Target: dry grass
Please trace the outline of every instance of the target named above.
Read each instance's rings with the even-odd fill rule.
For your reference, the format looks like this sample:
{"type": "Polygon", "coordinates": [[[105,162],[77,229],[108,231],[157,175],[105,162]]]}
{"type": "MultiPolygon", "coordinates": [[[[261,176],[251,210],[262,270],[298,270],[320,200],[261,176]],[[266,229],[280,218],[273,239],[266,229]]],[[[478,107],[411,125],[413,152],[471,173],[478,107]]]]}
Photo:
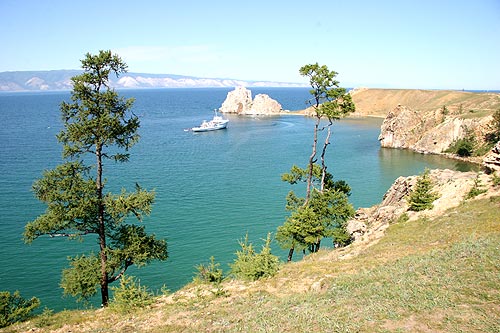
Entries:
{"type": "Polygon", "coordinates": [[[357,250],[358,255],[347,259],[341,259],[355,249],[324,250],[299,262],[283,266],[277,277],[255,282],[228,281],[224,284],[225,296],[218,296],[209,286],[192,284],[172,296],[159,298],[153,306],[125,315],[114,312],[109,309],[93,311],[68,311],[7,328],[2,332],[108,332],[112,331],[129,332],[297,332],[306,331],[331,332],[500,332],[500,197],[468,201],[433,220],[425,219],[395,223],[388,228],[386,236],[375,244],[357,250]]]}
{"type": "Polygon", "coordinates": [[[424,111],[433,111],[446,106],[449,111],[454,114],[461,114],[467,117],[483,117],[491,114],[500,108],[500,94],[496,93],[474,93],[461,91],[439,90],[421,90],[411,89],[407,90],[399,89],[361,89],[353,94],[353,100],[356,106],[356,114],[360,116],[373,116],[384,117],[399,104],[404,105],[413,110],[424,111]]]}

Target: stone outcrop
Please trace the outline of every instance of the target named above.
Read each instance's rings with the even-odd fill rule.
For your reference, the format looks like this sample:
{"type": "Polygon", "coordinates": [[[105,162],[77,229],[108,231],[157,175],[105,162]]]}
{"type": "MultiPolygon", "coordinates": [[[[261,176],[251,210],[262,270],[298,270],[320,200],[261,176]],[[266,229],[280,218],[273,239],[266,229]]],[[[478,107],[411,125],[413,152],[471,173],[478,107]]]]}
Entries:
{"type": "Polygon", "coordinates": [[[414,111],[405,106],[397,105],[387,116],[382,124],[379,139],[382,147],[411,149],[417,152],[437,154],[443,153],[454,142],[459,139],[463,138],[470,132],[474,133],[477,139],[481,140],[488,131],[488,128],[492,120],[492,116],[480,118],[466,119],[459,116],[452,116],[445,115],[441,109],[433,111],[421,112],[414,111]]]}
{"type": "Polygon", "coordinates": [[[430,177],[434,184],[433,192],[434,190],[440,197],[434,201],[432,209],[420,212],[416,212],[408,211],[409,205],[406,199],[413,189],[417,181],[418,176],[400,177],[396,180],[384,196],[382,202],[378,205],[368,208],[361,208],[356,211],[355,217],[348,222],[347,229],[356,242],[369,242],[381,238],[389,224],[397,220],[402,214],[406,212],[410,220],[425,216],[430,218],[441,215],[446,210],[459,205],[474,185],[478,176],[482,187],[488,191],[481,196],[500,195],[500,187],[492,185],[491,176],[483,174],[478,174],[474,172],[463,172],[448,170],[441,170],[437,169],[430,172],[430,177]]]}
{"type": "Polygon", "coordinates": [[[220,112],[225,113],[235,113],[241,115],[267,115],[278,114],[283,111],[281,104],[276,101],[265,94],[257,94],[253,100],[251,91],[242,86],[238,86],[232,91],[228,92],[227,96],[221,107],[219,109],[220,112]]]}
{"type": "Polygon", "coordinates": [[[488,171],[493,172],[500,172],[500,140],[484,158],[483,161],[483,165],[488,171]]]}

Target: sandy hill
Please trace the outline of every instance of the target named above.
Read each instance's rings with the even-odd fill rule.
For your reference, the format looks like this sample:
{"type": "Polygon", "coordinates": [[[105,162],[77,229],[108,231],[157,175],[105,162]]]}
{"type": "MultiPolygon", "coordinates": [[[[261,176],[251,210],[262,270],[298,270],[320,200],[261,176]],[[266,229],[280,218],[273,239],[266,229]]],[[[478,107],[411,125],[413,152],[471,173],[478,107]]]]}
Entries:
{"type": "Polygon", "coordinates": [[[443,90],[387,89],[378,89],[356,88],[351,93],[356,106],[356,114],[360,116],[374,116],[385,117],[387,113],[399,105],[403,105],[413,110],[426,111],[435,110],[445,106],[451,111],[457,111],[461,109],[463,112],[474,111],[484,111],[490,113],[500,108],[500,93],[481,93],[461,91],[443,90]]]}

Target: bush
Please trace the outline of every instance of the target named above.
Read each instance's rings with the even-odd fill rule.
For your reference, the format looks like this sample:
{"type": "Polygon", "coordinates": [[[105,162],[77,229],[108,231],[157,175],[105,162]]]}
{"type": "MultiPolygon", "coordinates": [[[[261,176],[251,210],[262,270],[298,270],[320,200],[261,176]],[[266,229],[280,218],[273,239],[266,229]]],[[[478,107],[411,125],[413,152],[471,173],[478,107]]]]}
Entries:
{"type": "Polygon", "coordinates": [[[476,151],[477,147],[477,141],[475,137],[473,132],[469,129],[465,129],[465,136],[454,141],[448,148],[445,152],[456,154],[462,157],[469,157],[475,155],[477,155],[476,151]]]}
{"type": "Polygon", "coordinates": [[[332,235],[333,241],[335,247],[343,247],[348,245],[352,242],[352,238],[350,234],[347,231],[345,226],[340,226],[342,227],[336,228],[332,231],[332,235]]]}
{"type": "Polygon", "coordinates": [[[20,294],[18,290],[12,294],[7,291],[0,291],[0,327],[4,327],[8,326],[17,322],[26,320],[32,316],[32,311],[40,306],[40,302],[38,298],[34,297],[29,300],[24,299],[20,294]]]}
{"type": "Polygon", "coordinates": [[[145,286],[141,286],[139,280],[132,276],[121,276],[119,287],[111,287],[111,289],[114,293],[113,299],[110,307],[120,312],[126,313],[131,311],[134,309],[147,306],[153,304],[153,295],[145,286]]]}
{"type": "Polygon", "coordinates": [[[494,186],[499,186],[500,184],[500,175],[498,175],[495,173],[493,173],[492,178],[492,182],[494,186]]]}
{"type": "Polygon", "coordinates": [[[279,268],[279,258],[271,253],[271,235],[269,232],[265,244],[260,253],[256,253],[252,244],[248,242],[248,233],[245,237],[244,241],[240,241],[241,251],[236,252],[237,257],[231,265],[231,273],[236,277],[241,279],[254,281],[264,277],[270,277],[275,275],[279,268]]]}
{"type": "Polygon", "coordinates": [[[482,187],[482,183],[479,177],[479,173],[475,178],[473,186],[471,189],[466,195],[465,199],[471,199],[475,197],[480,194],[487,192],[487,189],[485,189],[482,187]]]}
{"type": "Polygon", "coordinates": [[[432,191],[433,186],[434,186],[430,178],[428,169],[426,169],[422,175],[418,177],[415,187],[410,194],[409,199],[409,210],[414,211],[420,211],[433,208],[433,202],[440,196],[432,191]]]}
{"type": "Polygon", "coordinates": [[[212,283],[217,284],[221,283],[224,277],[223,275],[223,271],[220,267],[220,263],[216,263],[213,255],[210,259],[210,263],[206,265],[202,264],[196,266],[197,271],[198,271],[194,279],[195,282],[212,283]]]}

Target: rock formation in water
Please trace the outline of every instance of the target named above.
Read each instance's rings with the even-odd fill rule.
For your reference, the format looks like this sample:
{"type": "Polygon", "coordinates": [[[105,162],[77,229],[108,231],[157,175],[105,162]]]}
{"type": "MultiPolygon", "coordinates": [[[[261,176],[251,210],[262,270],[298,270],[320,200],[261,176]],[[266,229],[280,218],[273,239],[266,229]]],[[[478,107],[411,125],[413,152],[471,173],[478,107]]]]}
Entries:
{"type": "Polygon", "coordinates": [[[419,212],[408,211],[409,206],[407,198],[417,182],[417,176],[403,177],[399,177],[393,184],[385,194],[381,203],[375,206],[368,208],[361,208],[356,211],[355,217],[348,222],[347,229],[356,242],[369,242],[378,239],[383,236],[385,230],[391,223],[396,221],[403,213],[408,213],[409,221],[424,216],[431,218],[441,215],[447,209],[458,206],[473,187],[478,176],[482,188],[488,191],[480,196],[491,196],[500,195],[500,186],[493,186],[491,176],[482,173],[453,171],[448,169],[442,170],[437,169],[430,171],[430,177],[434,184],[433,191],[439,194],[439,198],[433,202],[434,207],[432,209],[419,212]]]}
{"type": "Polygon", "coordinates": [[[414,111],[405,106],[399,105],[389,112],[382,125],[379,140],[382,147],[411,149],[417,152],[439,154],[444,152],[449,148],[452,143],[467,136],[469,133],[473,133],[479,142],[484,139],[485,134],[491,130],[489,128],[492,121],[492,116],[468,119],[453,115],[447,116],[445,110],[441,109],[433,111],[414,111]]]}
{"type": "Polygon", "coordinates": [[[219,110],[220,112],[227,113],[235,113],[241,115],[267,115],[278,114],[283,111],[281,104],[276,101],[265,94],[257,94],[253,100],[251,91],[242,86],[238,86],[232,91],[228,92],[227,96],[219,110]]]}

